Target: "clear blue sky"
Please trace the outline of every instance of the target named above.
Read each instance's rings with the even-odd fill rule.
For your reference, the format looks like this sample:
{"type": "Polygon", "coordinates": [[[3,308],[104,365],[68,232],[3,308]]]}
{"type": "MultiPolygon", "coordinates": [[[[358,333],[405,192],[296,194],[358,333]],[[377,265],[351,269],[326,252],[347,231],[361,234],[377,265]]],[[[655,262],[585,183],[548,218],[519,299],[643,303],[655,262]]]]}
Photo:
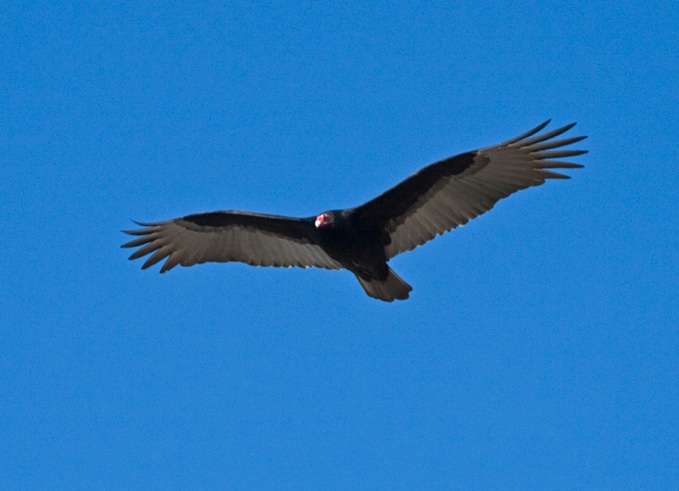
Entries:
{"type": "Polygon", "coordinates": [[[677,159],[679,81],[676,2],[480,2],[370,2],[352,3],[150,2],[8,2],[0,8],[0,138],[2,233],[0,241],[0,489],[679,489],[679,167],[677,159]],[[410,301],[387,304],[367,298],[351,273],[217,264],[177,269],[160,276],[157,267],[143,272],[120,247],[132,220],[162,220],[200,211],[236,209],[300,216],[361,204],[436,159],[509,139],[551,117],[555,126],[578,121],[574,134],[589,135],[572,179],[517,193],[468,225],[392,261],[395,270],[414,287],[410,301]]]}

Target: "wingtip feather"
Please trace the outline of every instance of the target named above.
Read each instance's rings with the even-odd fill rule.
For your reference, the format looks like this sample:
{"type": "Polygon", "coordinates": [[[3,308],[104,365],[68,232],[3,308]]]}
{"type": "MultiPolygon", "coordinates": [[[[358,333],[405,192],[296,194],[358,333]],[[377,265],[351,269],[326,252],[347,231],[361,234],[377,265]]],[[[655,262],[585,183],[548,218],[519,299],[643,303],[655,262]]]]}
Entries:
{"type": "Polygon", "coordinates": [[[534,135],[546,127],[551,121],[551,119],[549,119],[532,129],[516,137],[502,143],[497,146],[503,146],[508,145],[519,142],[534,135]]]}

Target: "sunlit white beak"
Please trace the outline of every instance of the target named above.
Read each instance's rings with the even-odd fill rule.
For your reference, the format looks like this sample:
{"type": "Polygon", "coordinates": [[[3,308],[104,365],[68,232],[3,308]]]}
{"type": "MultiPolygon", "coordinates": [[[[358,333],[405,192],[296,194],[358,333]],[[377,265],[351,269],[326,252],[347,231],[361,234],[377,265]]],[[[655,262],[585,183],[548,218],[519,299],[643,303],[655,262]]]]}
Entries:
{"type": "Polygon", "coordinates": [[[322,213],[316,217],[315,223],[315,227],[318,228],[325,225],[331,224],[333,219],[332,216],[328,213],[322,213]]]}

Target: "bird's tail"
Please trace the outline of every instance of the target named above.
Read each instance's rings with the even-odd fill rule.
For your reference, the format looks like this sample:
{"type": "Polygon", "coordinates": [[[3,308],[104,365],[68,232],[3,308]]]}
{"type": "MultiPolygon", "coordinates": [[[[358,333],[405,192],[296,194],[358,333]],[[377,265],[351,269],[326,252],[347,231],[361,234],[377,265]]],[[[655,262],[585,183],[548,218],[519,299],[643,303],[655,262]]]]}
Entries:
{"type": "Polygon", "coordinates": [[[378,299],[385,301],[390,302],[396,299],[403,300],[408,298],[412,287],[402,279],[390,268],[388,270],[388,277],[384,280],[376,280],[378,279],[368,280],[364,279],[358,276],[357,277],[361,285],[369,296],[378,299]]]}

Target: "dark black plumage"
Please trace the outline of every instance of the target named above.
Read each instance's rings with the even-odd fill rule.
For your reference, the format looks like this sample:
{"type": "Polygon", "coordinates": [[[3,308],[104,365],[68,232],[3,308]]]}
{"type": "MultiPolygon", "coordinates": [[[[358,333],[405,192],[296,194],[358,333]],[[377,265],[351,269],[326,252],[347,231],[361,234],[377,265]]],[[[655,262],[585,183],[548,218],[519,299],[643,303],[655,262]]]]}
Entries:
{"type": "Polygon", "coordinates": [[[564,146],[583,140],[585,136],[552,140],[572,128],[573,124],[537,136],[549,121],[524,134],[501,144],[451,157],[427,166],[373,200],[354,208],[325,212],[315,217],[295,218],[236,211],[224,211],[195,214],[163,222],[139,223],[143,228],[124,232],[137,237],[122,247],[140,247],[129,258],[134,259],[151,254],[143,265],[144,269],[163,260],[162,273],[178,265],[190,266],[198,263],[240,261],[251,265],[317,267],[329,269],[347,269],[355,274],[368,295],[386,301],[408,298],[411,287],[389,268],[387,261],[399,253],[410,250],[445,232],[450,230],[491,209],[497,201],[519,190],[542,184],[548,178],[569,178],[548,169],[577,168],[582,165],[556,160],[586,153],[582,150],[563,150],[564,146]]]}

